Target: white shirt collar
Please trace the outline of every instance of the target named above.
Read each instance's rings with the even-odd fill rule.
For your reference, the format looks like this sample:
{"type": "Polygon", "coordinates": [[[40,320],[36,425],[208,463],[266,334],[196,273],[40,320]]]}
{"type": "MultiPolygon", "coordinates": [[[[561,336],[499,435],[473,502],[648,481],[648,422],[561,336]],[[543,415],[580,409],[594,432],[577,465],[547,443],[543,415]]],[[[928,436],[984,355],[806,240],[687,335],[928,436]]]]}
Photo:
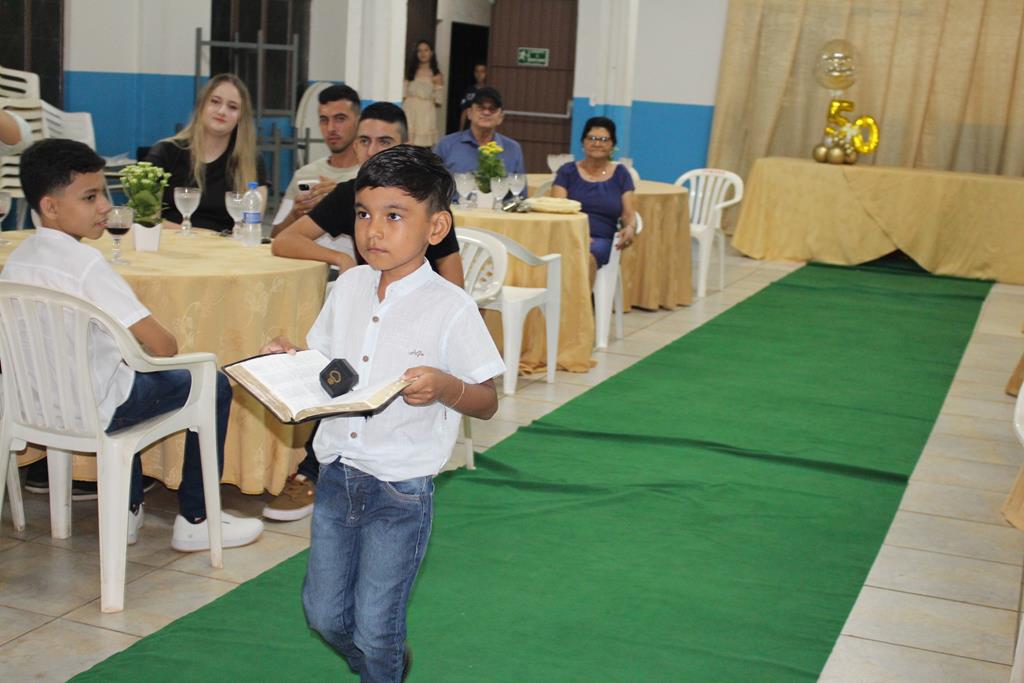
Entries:
{"type": "MultiPolygon", "coordinates": [[[[415,271],[397,281],[390,284],[385,293],[385,300],[399,298],[417,289],[425,284],[431,277],[433,273],[428,261],[424,258],[422,265],[415,271]]],[[[376,271],[376,276],[373,283],[374,292],[377,291],[380,283],[381,271],[376,271]]]]}

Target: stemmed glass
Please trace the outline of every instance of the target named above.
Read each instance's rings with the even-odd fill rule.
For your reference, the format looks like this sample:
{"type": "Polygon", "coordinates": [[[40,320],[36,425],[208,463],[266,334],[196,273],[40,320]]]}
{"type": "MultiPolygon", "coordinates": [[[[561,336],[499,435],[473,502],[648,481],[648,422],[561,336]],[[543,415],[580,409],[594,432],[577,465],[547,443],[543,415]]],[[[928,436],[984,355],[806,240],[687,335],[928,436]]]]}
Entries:
{"type": "Polygon", "coordinates": [[[495,206],[496,210],[501,210],[504,199],[509,190],[509,179],[506,175],[505,177],[491,178],[491,189],[494,195],[495,201],[495,206]]]}
{"type": "Polygon", "coordinates": [[[508,176],[509,189],[515,196],[516,200],[520,198],[523,191],[526,187],[527,183],[527,178],[525,174],[521,173],[513,173],[508,176]]]}
{"type": "Polygon", "coordinates": [[[130,262],[121,257],[121,239],[131,228],[134,216],[134,212],[131,207],[123,206],[116,206],[111,208],[107,216],[107,230],[111,235],[113,239],[113,252],[109,260],[112,263],[118,265],[126,265],[130,262]]]}
{"type": "Polygon", "coordinates": [[[459,195],[459,204],[466,204],[469,195],[477,189],[474,175],[468,172],[454,174],[454,179],[456,184],[456,188],[459,195]]]}
{"type": "MultiPolygon", "coordinates": [[[[4,192],[0,192],[0,224],[9,212],[12,204],[12,197],[10,193],[4,192]]],[[[5,246],[11,244],[10,240],[4,238],[0,238],[0,246],[5,246]]]]}
{"type": "Polygon", "coordinates": [[[195,235],[191,231],[192,227],[190,217],[198,207],[201,195],[199,189],[194,187],[178,187],[174,189],[174,199],[176,207],[183,217],[182,228],[178,234],[184,237],[191,237],[195,235]]]}
{"type": "Polygon", "coordinates": [[[242,200],[244,193],[232,191],[225,192],[225,201],[226,209],[228,213],[234,221],[232,232],[232,237],[237,240],[241,240],[241,222],[243,217],[242,200]]]}

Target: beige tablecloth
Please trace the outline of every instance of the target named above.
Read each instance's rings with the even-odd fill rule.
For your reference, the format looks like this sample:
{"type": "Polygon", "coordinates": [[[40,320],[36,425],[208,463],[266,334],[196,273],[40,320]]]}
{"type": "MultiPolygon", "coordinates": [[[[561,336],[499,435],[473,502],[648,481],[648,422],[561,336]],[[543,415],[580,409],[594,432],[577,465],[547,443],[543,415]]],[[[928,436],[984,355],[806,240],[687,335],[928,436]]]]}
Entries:
{"type": "Polygon", "coordinates": [[[794,158],[763,158],[756,161],[748,178],[739,221],[731,244],[749,256],[762,259],[811,260],[837,264],[859,264],[900,249],[931,273],[993,280],[1024,285],[1024,231],[1020,227],[1024,211],[1024,178],[886,167],[832,165],[794,158]]]}
{"type": "MultiPolygon", "coordinates": [[[[269,246],[246,248],[239,243],[200,229],[191,240],[164,230],[159,252],[143,253],[132,251],[130,238],[126,238],[123,253],[131,264],[116,267],[155,317],[175,335],[181,352],[203,351],[216,353],[219,366],[254,355],[267,340],[283,334],[301,344],[322,305],[327,267],[321,263],[272,257],[269,246]]],[[[223,481],[238,485],[245,493],[279,492],[285,480],[304,455],[303,446],[312,427],[283,425],[244,389],[236,386],[228,428],[223,481]]],[[[143,455],[144,471],[174,488],[180,484],[183,435],[177,435],[147,450],[143,455]]],[[[75,478],[95,479],[93,457],[75,456],[75,478]]],[[[1,263],[16,245],[32,232],[4,232],[16,244],[0,248],[1,263]]],[[[96,241],[87,243],[109,254],[112,240],[105,235],[96,241]]],[[[22,463],[39,457],[38,451],[22,456],[22,463]]]]}
{"type": "MultiPolygon", "coordinates": [[[[633,306],[652,310],[660,308],[674,309],[679,305],[690,305],[693,300],[691,269],[691,248],[687,189],[667,183],[642,180],[635,191],[637,209],[644,221],[644,231],[622,255],[621,264],[624,287],[625,306],[627,310],[633,306]]],[[[553,178],[553,174],[528,174],[529,194],[534,195],[542,183],[553,178]]]]}
{"type": "MultiPolygon", "coordinates": [[[[589,230],[586,216],[582,214],[504,213],[482,209],[454,209],[456,227],[478,227],[509,236],[538,256],[553,253],[562,254],[562,296],[557,360],[559,368],[574,372],[585,372],[592,367],[591,353],[596,337],[588,276],[589,230]]],[[[542,315],[535,309],[527,316],[520,362],[521,372],[536,372],[546,367],[546,335],[542,315]]],[[[529,267],[514,258],[510,260],[506,284],[534,287],[545,287],[546,266],[529,267]]],[[[485,318],[499,349],[502,344],[500,314],[486,311],[485,318]]]]}

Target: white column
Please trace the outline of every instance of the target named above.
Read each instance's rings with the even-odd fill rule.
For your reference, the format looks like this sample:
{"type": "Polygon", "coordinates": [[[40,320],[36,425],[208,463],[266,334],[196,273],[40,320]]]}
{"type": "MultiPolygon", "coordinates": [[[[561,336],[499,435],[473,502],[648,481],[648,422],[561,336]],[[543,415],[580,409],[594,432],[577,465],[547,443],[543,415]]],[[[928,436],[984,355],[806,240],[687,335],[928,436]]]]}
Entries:
{"type": "Polygon", "coordinates": [[[402,95],[407,9],[407,0],[349,0],[345,58],[345,82],[359,92],[361,98],[367,101],[385,101],[400,102],[402,95]]]}

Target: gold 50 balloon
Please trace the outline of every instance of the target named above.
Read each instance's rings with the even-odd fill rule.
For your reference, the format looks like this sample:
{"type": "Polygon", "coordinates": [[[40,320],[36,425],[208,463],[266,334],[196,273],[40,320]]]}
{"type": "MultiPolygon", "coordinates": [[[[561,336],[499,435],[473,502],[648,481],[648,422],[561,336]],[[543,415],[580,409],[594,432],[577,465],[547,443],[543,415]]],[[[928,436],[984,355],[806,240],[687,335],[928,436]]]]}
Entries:
{"type": "Polygon", "coordinates": [[[854,102],[842,99],[832,99],[830,103],[822,143],[814,148],[812,155],[817,162],[841,163],[854,164],[860,154],[871,153],[876,149],[879,141],[879,128],[874,118],[868,115],[862,115],[852,122],[842,114],[854,111],[854,102]]]}

